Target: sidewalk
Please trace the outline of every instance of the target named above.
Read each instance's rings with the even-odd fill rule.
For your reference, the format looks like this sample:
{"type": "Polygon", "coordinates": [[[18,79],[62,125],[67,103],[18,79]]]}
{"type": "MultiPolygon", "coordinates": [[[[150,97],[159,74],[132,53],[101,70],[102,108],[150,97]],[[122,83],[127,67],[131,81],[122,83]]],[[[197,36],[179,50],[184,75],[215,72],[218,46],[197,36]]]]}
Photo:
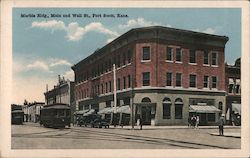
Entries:
{"type": "MultiPolygon", "coordinates": [[[[164,129],[193,129],[193,127],[183,126],[155,126],[145,125],[141,128],[143,128],[143,130],[149,130],[164,129]]],[[[112,124],[110,127],[111,129],[125,129],[129,130],[131,129],[132,131],[132,126],[123,126],[123,128],[122,127],[118,125],[115,128],[112,124]]],[[[218,126],[199,126],[199,129],[218,129],[218,126]]],[[[242,127],[240,126],[224,126],[224,129],[239,129],[242,127]]],[[[140,126],[136,126],[135,124],[134,129],[138,130],[136,129],[140,129],[140,126]]]]}
{"type": "MultiPolygon", "coordinates": [[[[193,127],[183,126],[157,126],[145,125],[141,128],[143,128],[143,130],[149,130],[166,129],[193,129],[193,127]]],[[[118,125],[115,127],[112,125],[110,125],[109,129],[117,129],[134,130],[139,130],[140,128],[140,126],[135,125],[133,129],[131,125],[127,126],[120,127],[122,126],[118,125]]],[[[199,126],[199,129],[218,129],[218,126],[199,126]]],[[[39,121],[38,123],[30,122],[24,122],[24,125],[33,126],[40,126],[39,121]]],[[[239,129],[242,127],[240,126],[224,126],[224,129],[239,129]]],[[[73,126],[71,123],[71,127],[76,127],[78,126],[73,126]]]]}
{"type": "MultiPolygon", "coordinates": [[[[241,138],[241,133],[223,133],[225,134],[221,137],[228,137],[241,138]]],[[[220,136],[219,133],[208,133],[211,135],[216,136],[220,136]]]]}

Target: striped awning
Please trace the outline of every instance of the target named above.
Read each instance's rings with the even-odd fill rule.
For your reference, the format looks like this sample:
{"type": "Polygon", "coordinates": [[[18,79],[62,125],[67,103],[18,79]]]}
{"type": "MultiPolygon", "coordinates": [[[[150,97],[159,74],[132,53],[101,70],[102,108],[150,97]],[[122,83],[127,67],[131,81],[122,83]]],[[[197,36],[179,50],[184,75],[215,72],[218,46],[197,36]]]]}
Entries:
{"type": "Polygon", "coordinates": [[[130,114],[131,112],[130,106],[128,105],[124,105],[126,106],[122,106],[117,109],[117,113],[123,113],[130,114]]]}
{"type": "Polygon", "coordinates": [[[87,110],[83,110],[74,112],[75,115],[82,115],[90,110],[88,108],[87,110]]]}
{"type": "Polygon", "coordinates": [[[88,116],[89,115],[94,114],[95,110],[94,109],[90,109],[89,111],[83,114],[83,116],[88,116]]]}
{"type": "Polygon", "coordinates": [[[107,107],[103,109],[102,109],[97,113],[99,114],[107,114],[111,113],[111,107],[107,107]]]}
{"type": "Polygon", "coordinates": [[[214,106],[209,106],[205,105],[207,106],[201,105],[190,105],[189,110],[189,112],[204,113],[217,113],[222,111],[214,106]]]}

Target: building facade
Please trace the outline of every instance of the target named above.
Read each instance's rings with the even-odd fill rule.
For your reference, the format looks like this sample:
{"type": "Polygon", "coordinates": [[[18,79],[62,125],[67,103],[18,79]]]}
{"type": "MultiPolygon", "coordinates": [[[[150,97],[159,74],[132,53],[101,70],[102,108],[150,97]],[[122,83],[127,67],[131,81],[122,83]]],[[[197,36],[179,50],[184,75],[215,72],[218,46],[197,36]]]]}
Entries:
{"type": "Polygon", "coordinates": [[[66,81],[63,76],[62,78],[59,74],[58,78],[58,82],[57,85],[54,86],[54,88],[48,91],[48,90],[44,93],[45,97],[45,101],[46,105],[49,105],[57,103],[61,103],[69,105],[71,108],[71,110],[72,116],[75,111],[74,88],[74,82],[67,80],[66,81]]]}
{"type": "Polygon", "coordinates": [[[117,97],[117,107],[127,106],[126,105],[130,107],[130,123],[136,122],[138,118],[142,119],[144,124],[153,125],[182,125],[187,124],[189,115],[199,115],[201,124],[214,124],[218,119],[220,114],[225,112],[225,72],[224,55],[225,45],[229,37],[212,35],[196,32],[164,27],[156,26],[154,27],[137,28],[129,31],[95,52],[72,67],[75,74],[75,93],[76,105],[79,110],[92,109],[99,111],[114,105],[114,85],[113,64],[115,64],[117,97]]]}
{"type": "Polygon", "coordinates": [[[226,116],[229,124],[231,124],[240,125],[241,123],[240,116],[241,118],[241,65],[240,58],[236,60],[234,65],[230,65],[226,64],[225,68],[226,76],[225,80],[226,84],[226,88],[227,92],[226,97],[226,104],[227,114],[226,116]]]}
{"type": "MultiPolygon", "coordinates": [[[[32,102],[34,103],[29,103],[27,106],[27,110],[27,112],[24,108],[24,114],[26,114],[26,111],[27,113],[27,117],[28,115],[27,120],[29,122],[35,122],[35,123],[40,121],[40,111],[43,107],[46,104],[43,102],[32,102]]],[[[26,106],[24,107],[25,108],[26,106]]],[[[25,120],[26,122],[26,119],[25,120]]]]}

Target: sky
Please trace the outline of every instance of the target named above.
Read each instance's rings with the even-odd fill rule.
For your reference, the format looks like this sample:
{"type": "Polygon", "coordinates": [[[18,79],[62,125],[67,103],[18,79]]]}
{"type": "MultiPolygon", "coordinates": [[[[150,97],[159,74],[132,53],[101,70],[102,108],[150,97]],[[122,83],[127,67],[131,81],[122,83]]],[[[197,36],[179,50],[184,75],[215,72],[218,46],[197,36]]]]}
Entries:
{"type": "Polygon", "coordinates": [[[13,8],[13,51],[13,82],[12,86],[13,92],[13,103],[19,104],[23,104],[25,98],[28,102],[39,101],[44,101],[44,94],[47,84],[50,91],[57,82],[59,74],[67,79],[74,80],[74,74],[70,67],[77,63],[114,39],[133,28],[149,26],[156,26],[156,25],[201,32],[229,37],[225,50],[225,62],[233,65],[235,60],[241,56],[241,9],[237,8],[157,8],[48,8],[13,8]],[[124,15],[128,15],[125,17],[117,17],[117,14],[124,15]],[[73,14],[83,15],[74,18],[73,14]],[[112,17],[108,16],[104,17],[104,15],[115,15],[112,17]],[[59,15],[54,17],[50,14],[59,15]]]}

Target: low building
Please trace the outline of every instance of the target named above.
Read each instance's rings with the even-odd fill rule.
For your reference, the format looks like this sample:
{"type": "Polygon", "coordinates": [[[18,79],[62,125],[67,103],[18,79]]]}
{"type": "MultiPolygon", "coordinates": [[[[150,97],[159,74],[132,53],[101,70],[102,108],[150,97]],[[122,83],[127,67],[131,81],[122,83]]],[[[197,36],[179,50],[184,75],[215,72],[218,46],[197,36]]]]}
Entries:
{"type": "Polygon", "coordinates": [[[227,112],[226,119],[227,119],[229,124],[233,124],[240,125],[241,123],[241,65],[240,58],[236,60],[234,65],[230,65],[226,64],[225,71],[226,73],[225,78],[227,94],[226,95],[226,106],[227,112]]]}
{"type": "Polygon", "coordinates": [[[75,96],[77,109],[82,110],[95,109],[96,113],[114,106],[114,88],[116,85],[117,103],[117,107],[121,108],[127,105],[130,109],[130,123],[136,123],[138,118],[142,118],[143,124],[154,125],[187,125],[188,117],[194,114],[200,116],[200,123],[206,125],[211,125],[216,123],[221,113],[225,114],[225,96],[226,92],[225,87],[225,66],[224,62],[225,58],[225,45],[229,37],[208,34],[197,32],[157,26],[152,27],[136,28],[127,32],[76,64],[72,68],[75,74],[75,96]],[[114,83],[114,73],[113,65],[115,65],[116,78],[114,83]]]}

